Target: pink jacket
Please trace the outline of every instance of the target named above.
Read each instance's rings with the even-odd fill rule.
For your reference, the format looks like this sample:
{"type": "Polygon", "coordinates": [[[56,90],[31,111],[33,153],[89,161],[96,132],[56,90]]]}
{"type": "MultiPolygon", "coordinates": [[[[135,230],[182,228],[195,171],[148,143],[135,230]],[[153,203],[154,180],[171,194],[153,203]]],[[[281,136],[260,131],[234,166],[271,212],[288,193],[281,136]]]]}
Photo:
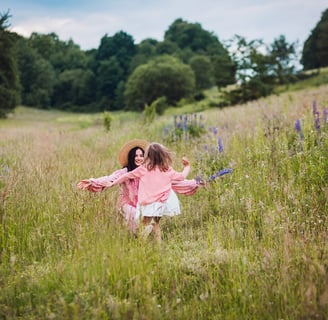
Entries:
{"type": "Polygon", "coordinates": [[[166,172],[160,171],[158,167],[150,171],[144,166],[141,166],[132,171],[128,172],[117,179],[113,183],[113,185],[118,185],[129,179],[134,179],[139,178],[138,203],[142,205],[145,205],[156,202],[165,202],[168,198],[170,192],[172,188],[172,181],[183,181],[188,174],[190,170],[190,165],[185,166],[183,172],[176,172],[171,166],[166,172]]]}

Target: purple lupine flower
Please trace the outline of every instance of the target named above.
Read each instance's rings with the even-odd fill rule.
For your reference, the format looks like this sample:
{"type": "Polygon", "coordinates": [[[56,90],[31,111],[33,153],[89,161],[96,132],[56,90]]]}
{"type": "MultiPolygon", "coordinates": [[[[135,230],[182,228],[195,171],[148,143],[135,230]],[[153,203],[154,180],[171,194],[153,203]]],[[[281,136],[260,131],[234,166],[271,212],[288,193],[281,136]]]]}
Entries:
{"type": "Polygon", "coordinates": [[[312,108],[313,115],[316,115],[318,113],[317,109],[317,105],[316,101],[313,101],[312,108]]]}
{"type": "Polygon", "coordinates": [[[301,132],[302,131],[301,128],[301,124],[299,119],[297,119],[295,123],[295,128],[297,132],[301,132]]]}
{"type": "Polygon", "coordinates": [[[209,181],[213,181],[214,180],[218,177],[220,177],[226,174],[232,173],[232,169],[230,168],[227,168],[223,169],[214,174],[213,174],[209,177],[209,181]]]}
{"type": "Polygon", "coordinates": [[[215,127],[213,129],[213,134],[216,135],[218,133],[218,129],[219,128],[215,127]]]}
{"type": "Polygon", "coordinates": [[[225,168],[227,169],[223,169],[218,172],[217,172],[216,176],[218,177],[222,176],[226,174],[232,173],[232,169],[230,168],[225,168]]]}
{"type": "Polygon", "coordinates": [[[218,139],[218,151],[221,153],[224,151],[222,141],[220,137],[218,139]]]}
{"type": "Polygon", "coordinates": [[[186,131],[187,129],[188,116],[186,115],[184,115],[184,119],[182,127],[183,131],[186,131]]]}
{"type": "Polygon", "coordinates": [[[318,112],[315,118],[315,127],[319,132],[320,130],[320,121],[319,112],[318,112]]]}
{"type": "Polygon", "coordinates": [[[325,107],[323,110],[323,122],[325,126],[328,122],[327,123],[328,117],[328,111],[325,107]]]}
{"type": "Polygon", "coordinates": [[[215,180],[216,176],[214,173],[213,176],[212,174],[209,178],[209,181],[211,181],[215,180]]]}
{"type": "Polygon", "coordinates": [[[301,127],[301,123],[299,119],[297,119],[295,123],[295,128],[297,132],[298,132],[301,139],[305,138],[304,137],[301,127]]]}
{"type": "Polygon", "coordinates": [[[203,121],[204,119],[202,115],[200,115],[199,118],[199,126],[202,128],[204,128],[204,124],[203,121]]]}
{"type": "Polygon", "coordinates": [[[195,181],[196,179],[196,184],[200,184],[202,180],[200,176],[196,176],[196,177],[195,181]]]}

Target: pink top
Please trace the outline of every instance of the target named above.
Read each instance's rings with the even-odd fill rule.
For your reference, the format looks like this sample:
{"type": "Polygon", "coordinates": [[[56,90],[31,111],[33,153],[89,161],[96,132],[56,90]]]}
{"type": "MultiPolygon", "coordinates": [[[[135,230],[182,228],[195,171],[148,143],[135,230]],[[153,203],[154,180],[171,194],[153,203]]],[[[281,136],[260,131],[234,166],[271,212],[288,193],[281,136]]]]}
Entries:
{"type": "Polygon", "coordinates": [[[138,201],[140,205],[145,205],[156,202],[165,202],[168,198],[170,192],[172,188],[172,181],[183,181],[188,174],[190,170],[190,165],[185,166],[183,172],[176,172],[171,166],[167,171],[163,172],[156,167],[154,170],[148,171],[145,166],[141,166],[132,171],[128,172],[117,179],[113,183],[113,185],[117,185],[122,183],[129,179],[139,178],[138,201]]]}

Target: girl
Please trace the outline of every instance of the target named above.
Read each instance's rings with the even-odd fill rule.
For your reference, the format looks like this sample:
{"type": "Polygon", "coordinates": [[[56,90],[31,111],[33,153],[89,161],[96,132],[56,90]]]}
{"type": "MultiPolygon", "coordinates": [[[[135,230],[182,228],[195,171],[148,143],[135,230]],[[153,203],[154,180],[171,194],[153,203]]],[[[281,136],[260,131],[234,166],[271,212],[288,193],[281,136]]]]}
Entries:
{"type": "MultiPolygon", "coordinates": [[[[78,188],[84,190],[88,190],[92,192],[100,192],[112,186],[114,181],[125,174],[139,167],[144,162],[144,151],[148,145],[147,140],[135,139],[125,143],[119,152],[118,159],[123,168],[115,171],[112,174],[98,178],[92,178],[81,180],[77,185],[78,188]]],[[[121,185],[118,201],[118,209],[122,216],[129,230],[136,235],[138,226],[139,218],[136,214],[136,210],[138,199],[139,178],[128,178],[121,185]]],[[[195,193],[199,186],[199,184],[194,178],[193,180],[175,181],[172,182],[172,186],[173,190],[180,194],[191,195],[195,193]]]]}
{"type": "Polygon", "coordinates": [[[160,220],[163,215],[167,215],[171,216],[180,214],[180,207],[178,198],[172,189],[172,181],[183,181],[189,173],[190,169],[189,161],[183,157],[184,170],[180,173],[175,171],[172,167],[172,156],[166,147],[158,143],[150,143],[146,150],[143,164],[134,170],[123,175],[114,181],[111,185],[118,185],[130,179],[134,179],[139,178],[138,201],[136,218],[141,214],[145,230],[146,237],[153,231],[156,239],[159,243],[161,240],[161,232],[159,224],[160,220]]]}

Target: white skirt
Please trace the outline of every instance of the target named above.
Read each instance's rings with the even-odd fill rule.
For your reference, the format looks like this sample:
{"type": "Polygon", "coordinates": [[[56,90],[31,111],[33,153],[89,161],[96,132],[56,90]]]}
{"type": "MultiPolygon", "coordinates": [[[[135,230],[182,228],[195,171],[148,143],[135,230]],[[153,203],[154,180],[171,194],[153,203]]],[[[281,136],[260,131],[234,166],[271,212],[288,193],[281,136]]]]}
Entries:
{"type": "Polygon", "coordinates": [[[160,217],[165,215],[168,216],[173,216],[178,215],[181,213],[180,208],[180,206],[178,198],[173,190],[171,190],[168,198],[166,202],[156,202],[146,205],[141,205],[137,204],[136,213],[136,219],[140,219],[140,215],[142,217],[146,216],[147,217],[160,217]]]}

